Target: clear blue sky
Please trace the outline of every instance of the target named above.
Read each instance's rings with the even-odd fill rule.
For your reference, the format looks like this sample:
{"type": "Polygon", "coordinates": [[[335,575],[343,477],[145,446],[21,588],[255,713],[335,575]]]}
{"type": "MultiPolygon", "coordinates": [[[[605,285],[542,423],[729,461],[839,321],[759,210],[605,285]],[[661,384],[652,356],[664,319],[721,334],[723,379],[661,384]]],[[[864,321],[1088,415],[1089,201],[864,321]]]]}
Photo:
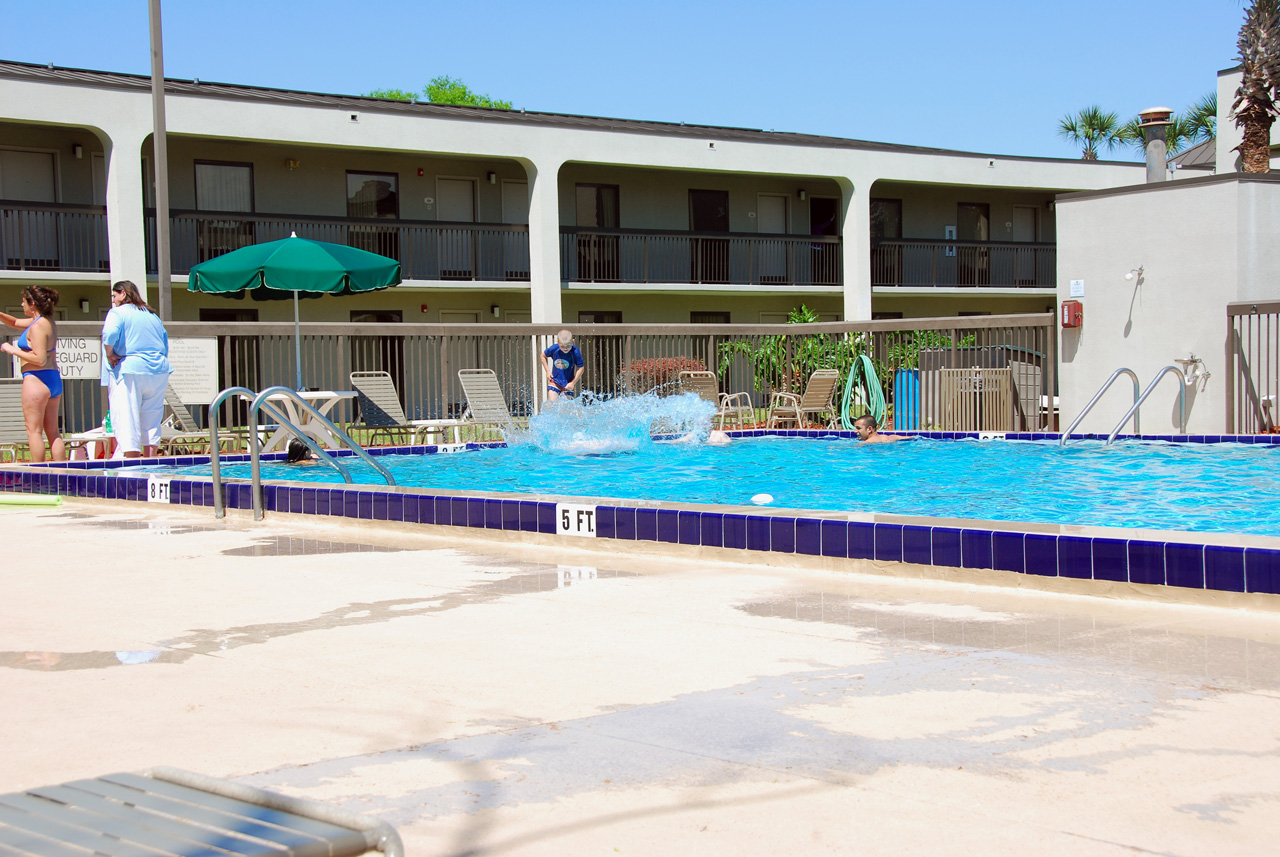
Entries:
{"type": "MultiPolygon", "coordinates": [[[[1095,102],[1126,117],[1155,104],[1182,110],[1216,87],[1216,72],[1236,65],[1236,36],[1244,13],[1240,0],[1017,0],[1013,2],[944,2],[900,0],[789,3],[752,0],[652,0],[648,2],[533,2],[396,0],[277,2],[166,0],[163,9],[166,74],[171,77],[349,94],[390,87],[417,90],[437,74],[462,78],[472,89],[532,110],[770,129],[991,153],[1073,158],[1080,153],[1056,135],[1061,116],[1095,102]]],[[[149,74],[147,0],[0,0],[0,59],[149,74]]]]}

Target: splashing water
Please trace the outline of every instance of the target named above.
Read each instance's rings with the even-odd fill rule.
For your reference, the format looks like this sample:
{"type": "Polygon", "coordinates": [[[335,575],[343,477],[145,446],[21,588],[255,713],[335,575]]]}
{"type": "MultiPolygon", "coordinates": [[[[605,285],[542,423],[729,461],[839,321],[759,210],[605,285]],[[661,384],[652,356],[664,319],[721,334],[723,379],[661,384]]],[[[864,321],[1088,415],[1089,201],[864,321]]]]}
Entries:
{"type": "Polygon", "coordinates": [[[652,442],[652,435],[669,436],[692,442],[706,441],[716,407],[692,392],[662,398],[651,392],[640,396],[596,398],[586,393],[578,399],[562,399],[546,405],[542,413],[531,417],[527,431],[509,435],[507,439],[510,445],[528,444],[546,453],[577,456],[604,455],[633,452],[652,442]]]}

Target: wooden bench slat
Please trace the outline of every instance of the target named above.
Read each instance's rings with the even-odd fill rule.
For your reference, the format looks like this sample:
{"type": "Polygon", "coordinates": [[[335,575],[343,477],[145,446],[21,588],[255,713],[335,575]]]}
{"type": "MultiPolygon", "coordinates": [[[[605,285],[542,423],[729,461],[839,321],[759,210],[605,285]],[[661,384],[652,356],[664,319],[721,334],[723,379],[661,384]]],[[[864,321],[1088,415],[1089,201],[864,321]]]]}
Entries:
{"type": "Polygon", "coordinates": [[[0,857],[93,857],[91,852],[4,825],[0,822],[0,857]]]}

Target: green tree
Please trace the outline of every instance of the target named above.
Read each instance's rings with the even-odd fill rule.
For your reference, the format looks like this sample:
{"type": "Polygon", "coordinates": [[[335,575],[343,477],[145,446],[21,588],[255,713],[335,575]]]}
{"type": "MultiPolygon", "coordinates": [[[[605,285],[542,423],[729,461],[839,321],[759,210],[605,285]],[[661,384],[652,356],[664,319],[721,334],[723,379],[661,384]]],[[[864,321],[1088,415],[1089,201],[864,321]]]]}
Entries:
{"type": "Polygon", "coordinates": [[[1100,147],[1109,151],[1127,141],[1126,131],[1116,112],[1106,112],[1096,105],[1091,105],[1074,114],[1067,114],[1059,123],[1059,135],[1070,142],[1082,146],[1082,160],[1097,160],[1100,147]]]}
{"type": "Polygon", "coordinates": [[[1232,114],[1244,137],[1237,150],[1241,155],[1243,171],[1253,173],[1266,173],[1270,171],[1270,131],[1277,115],[1277,91],[1280,86],[1280,0],[1251,0],[1246,7],[1245,19],[1238,36],[1239,59],[1242,66],[1242,78],[1232,106],[1232,114]]]}
{"type": "Polygon", "coordinates": [[[1186,111],[1186,120],[1188,124],[1188,130],[1194,142],[1200,142],[1216,137],[1216,123],[1218,108],[1216,92],[1209,92],[1186,111]]]}
{"type": "Polygon", "coordinates": [[[433,78],[419,94],[395,88],[373,90],[364,94],[368,97],[382,98],[412,102],[420,99],[431,103],[475,106],[508,110],[512,109],[512,102],[494,100],[487,95],[472,92],[461,79],[444,75],[433,78]]]}

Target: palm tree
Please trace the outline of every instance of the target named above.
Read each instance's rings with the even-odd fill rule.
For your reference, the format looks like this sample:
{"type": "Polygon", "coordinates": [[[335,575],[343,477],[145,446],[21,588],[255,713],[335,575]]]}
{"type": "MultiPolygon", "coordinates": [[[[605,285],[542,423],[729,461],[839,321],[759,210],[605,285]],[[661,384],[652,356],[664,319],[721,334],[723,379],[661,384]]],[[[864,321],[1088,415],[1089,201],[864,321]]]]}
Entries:
{"type": "Polygon", "coordinates": [[[1185,119],[1191,142],[1198,143],[1216,137],[1216,122],[1218,109],[1216,92],[1209,92],[1186,111],[1185,119]]]}
{"type": "MultiPolygon", "coordinates": [[[[1170,116],[1169,123],[1165,128],[1166,150],[1168,155],[1173,155],[1188,147],[1214,137],[1216,129],[1216,118],[1217,108],[1216,93],[1208,93],[1188,109],[1181,115],[1175,114],[1170,116]]],[[[1126,143],[1141,151],[1145,151],[1145,140],[1141,126],[1141,117],[1136,117],[1123,126],[1122,135],[1126,143]]]]}
{"type": "Polygon", "coordinates": [[[1075,114],[1068,114],[1059,123],[1059,135],[1070,142],[1082,145],[1082,160],[1097,160],[1099,146],[1109,151],[1126,141],[1126,131],[1115,112],[1104,112],[1098,105],[1091,105],[1075,114]]]}
{"type": "Polygon", "coordinates": [[[1245,20],[1240,30],[1238,40],[1239,58],[1242,65],[1242,78],[1232,106],[1232,115],[1244,134],[1239,148],[1244,172],[1265,173],[1270,172],[1270,129],[1278,113],[1276,102],[1280,78],[1280,0],[1251,0],[1246,9],[1245,20]]]}

